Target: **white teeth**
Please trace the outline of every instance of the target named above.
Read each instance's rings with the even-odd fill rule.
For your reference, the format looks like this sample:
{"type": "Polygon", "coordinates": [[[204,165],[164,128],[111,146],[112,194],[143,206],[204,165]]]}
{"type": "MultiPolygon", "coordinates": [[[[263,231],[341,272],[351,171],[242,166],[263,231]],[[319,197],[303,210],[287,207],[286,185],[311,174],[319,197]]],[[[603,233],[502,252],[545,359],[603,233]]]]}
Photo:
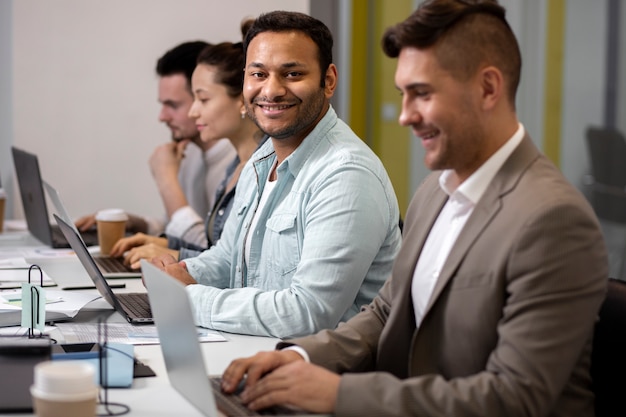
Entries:
{"type": "Polygon", "coordinates": [[[279,110],[283,110],[288,108],[291,107],[287,105],[279,106],[268,106],[266,105],[262,107],[268,110],[274,111],[279,110]]]}
{"type": "Polygon", "coordinates": [[[429,132],[431,133],[423,134],[422,133],[421,138],[425,139],[429,139],[435,136],[436,134],[436,132],[429,132]]]}

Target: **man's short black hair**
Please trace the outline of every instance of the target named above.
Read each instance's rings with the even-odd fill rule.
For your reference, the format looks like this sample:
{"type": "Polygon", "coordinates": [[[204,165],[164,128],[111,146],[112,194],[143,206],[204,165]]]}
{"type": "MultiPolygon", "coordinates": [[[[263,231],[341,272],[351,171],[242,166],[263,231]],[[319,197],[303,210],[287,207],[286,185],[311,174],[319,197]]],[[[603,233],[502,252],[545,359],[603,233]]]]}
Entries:
{"type": "Polygon", "coordinates": [[[169,50],[157,61],[156,72],[160,77],[163,77],[178,74],[183,74],[187,81],[189,88],[191,88],[191,78],[196,65],[197,59],[200,53],[205,47],[209,46],[209,43],[202,41],[185,42],[169,50]]]}

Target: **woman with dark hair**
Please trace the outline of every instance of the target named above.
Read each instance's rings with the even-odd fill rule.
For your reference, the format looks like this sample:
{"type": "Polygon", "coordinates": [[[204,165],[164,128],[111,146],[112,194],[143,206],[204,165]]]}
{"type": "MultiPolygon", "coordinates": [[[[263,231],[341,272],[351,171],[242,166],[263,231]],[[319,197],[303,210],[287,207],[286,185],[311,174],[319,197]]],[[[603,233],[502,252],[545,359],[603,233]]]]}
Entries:
{"type": "MultiPolygon", "coordinates": [[[[243,167],[257,148],[266,138],[253,121],[247,117],[242,95],[243,85],[243,70],[245,63],[242,43],[225,42],[208,46],[198,55],[197,65],[192,76],[192,91],[195,99],[189,112],[189,117],[195,119],[201,140],[205,141],[223,138],[230,140],[238,153],[227,170],[226,175],[216,194],[216,203],[204,220],[200,218],[179,238],[171,237],[154,237],[141,234],[121,240],[112,249],[112,256],[122,256],[126,251],[125,262],[134,267],[138,267],[140,258],[148,259],[167,252],[180,259],[192,257],[214,245],[220,237],[226,219],[230,212],[239,175],[243,167]],[[200,241],[205,244],[189,243],[200,241]]],[[[245,21],[242,25],[242,31],[244,35],[252,21],[245,21]]]]}

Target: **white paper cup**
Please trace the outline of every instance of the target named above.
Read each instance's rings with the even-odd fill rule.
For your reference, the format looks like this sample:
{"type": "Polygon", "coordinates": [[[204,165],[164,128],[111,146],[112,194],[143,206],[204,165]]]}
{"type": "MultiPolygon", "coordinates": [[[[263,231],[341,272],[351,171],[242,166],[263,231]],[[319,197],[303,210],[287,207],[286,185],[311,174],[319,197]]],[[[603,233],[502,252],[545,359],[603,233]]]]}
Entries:
{"type": "Polygon", "coordinates": [[[34,383],[30,390],[32,395],[35,414],[39,417],[94,417],[96,413],[96,408],[98,389],[94,381],[95,369],[89,364],[78,361],[45,361],[36,365],[34,371],[34,383]]]}
{"type": "Polygon", "coordinates": [[[97,212],[96,217],[98,240],[100,248],[100,253],[107,256],[116,242],[124,236],[125,232],[126,224],[128,217],[124,211],[120,209],[108,209],[97,212]]]}

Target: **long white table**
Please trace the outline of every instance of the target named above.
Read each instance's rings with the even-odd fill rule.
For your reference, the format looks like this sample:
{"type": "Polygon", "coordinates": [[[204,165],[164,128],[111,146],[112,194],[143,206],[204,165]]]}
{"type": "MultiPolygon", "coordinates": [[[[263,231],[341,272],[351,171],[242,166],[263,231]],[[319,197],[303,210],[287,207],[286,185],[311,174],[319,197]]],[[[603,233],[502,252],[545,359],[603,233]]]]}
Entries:
{"type": "MultiPolygon", "coordinates": [[[[131,388],[108,390],[108,401],[127,405],[130,409],[129,416],[146,417],[171,416],[183,417],[190,416],[203,416],[170,385],[161,352],[160,345],[135,345],[135,356],[151,368],[156,373],[156,377],[135,378],[131,388]]],[[[261,350],[273,350],[279,339],[223,333],[221,334],[228,340],[224,342],[207,342],[201,344],[207,368],[207,374],[220,375],[232,360],[239,357],[250,356],[261,350]]],[[[87,305],[74,319],[78,321],[93,321],[95,317],[104,317],[109,322],[120,322],[124,320],[105,300],[99,299],[87,305]]],[[[0,239],[0,248],[6,249],[12,246],[31,245],[37,245],[36,241],[31,237],[17,234],[0,239]]],[[[146,291],[140,279],[125,279],[126,288],[114,291],[127,292],[146,291]]],[[[30,416],[34,414],[0,414],[2,416],[22,417],[30,416]]],[[[73,268],[71,273],[80,273],[73,268]]]]}
{"type": "MultiPolygon", "coordinates": [[[[171,386],[168,379],[161,353],[160,345],[147,345],[143,346],[135,346],[135,356],[151,368],[156,373],[156,377],[134,378],[131,388],[117,388],[108,390],[108,402],[120,403],[130,407],[130,416],[145,417],[171,416],[184,417],[197,417],[203,415],[196,409],[171,386]]],[[[202,343],[202,348],[207,368],[207,374],[220,375],[232,359],[253,354],[260,350],[272,350],[278,340],[270,338],[228,334],[222,334],[226,337],[227,342],[214,342],[202,343]]],[[[4,416],[19,417],[31,416],[35,414],[0,414],[4,416]]]]}

